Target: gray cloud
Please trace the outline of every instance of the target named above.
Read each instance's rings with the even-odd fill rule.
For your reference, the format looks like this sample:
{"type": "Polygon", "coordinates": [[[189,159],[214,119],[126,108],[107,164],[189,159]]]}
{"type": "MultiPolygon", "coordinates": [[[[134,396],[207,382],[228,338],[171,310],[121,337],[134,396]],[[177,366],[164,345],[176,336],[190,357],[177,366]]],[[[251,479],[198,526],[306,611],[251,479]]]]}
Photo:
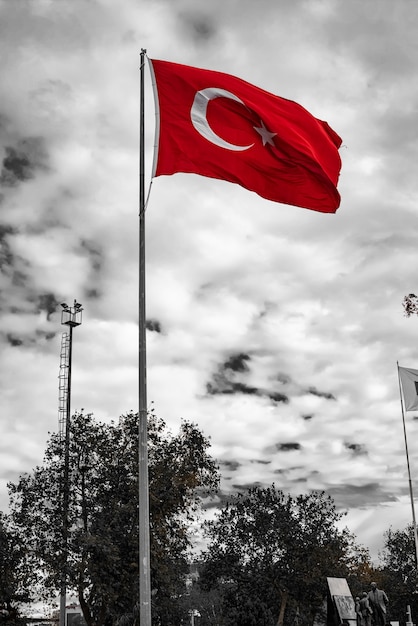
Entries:
{"type": "Polygon", "coordinates": [[[220,467],[230,472],[235,472],[239,469],[241,465],[242,464],[237,461],[227,460],[223,460],[219,462],[220,467]]]}
{"type": "Polygon", "coordinates": [[[47,320],[50,320],[51,316],[56,310],[59,304],[59,303],[56,297],[53,293],[45,293],[39,295],[37,299],[38,301],[38,311],[47,313],[47,320]]]}
{"type": "Polygon", "coordinates": [[[276,447],[279,452],[285,452],[298,450],[298,452],[302,448],[301,444],[300,444],[296,442],[288,442],[284,443],[280,443],[276,444],[276,447]]]}
{"type": "Polygon", "coordinates": [[[5,156],[2,162],[2,168],[0,174],[0,186],[8,187],[12,187],[22,182],[32,179],[38,170],[45,170],[47,161],[44,143],[41,138],[27,138],[19,141],[15,147],[5,146],[5,156]]]}
{"type": "Polygon", "coordinates": [[[344,444],[347,449],[351,451],[354,455],[363,455],[367,454],[367,449],[365,445],[364,444],[354,443],[350,443],[348,442],[344,444]]]}
{"type": "Polygon", "coordinates": [[[240,394],[268,398],[273,404],[286,403],[290,400],[284,393],[274,391],[251,385],[241,380],[236,380],[237,374],[243,374],[244,376],[250,373],[250,364],[251,358],[248,354],[243,352],[230,355],[218,368],[218,372],[213,374],[212,381],[207,383],[206,388],[207,394],[212,396],[217,395],[223,395],[240,394]]]}
{"type": "Polygon", "coordinates": [[[349,484],[341,484],[337,486],[329,485],[326,490],[336,503],[337,506],[342,508],[371,506],[380,502],[395,502],[397,498],[394,494],[384,488],[377,482],[370,482],[364,485],[349,484]]]}
{"type": "Polygon", "coordinates": [[[147,320],[146,321],[146,329],[152,332],[160,333],[162,332],[161,323],[157,320],[153,319],[149,319],[147,320]]]}
{"type": "Polygon", "coordinates": [[[0,334],[4,336],[8,344],[13,347],[18,347],[22,346],[27,348],[31,346],[43,344],[50,341],[55,338],[57,333],[54,331],[46,331],[39,329],[34,330],[30,329],[24,335],[20,336],[13,333],[0,333],[0,334]]]}
{"type": "Polygon", "coordinates": [[[94,274],[96,275],[100,273],[102,269],[103,261],[103,252],[101,248],[97,242],[89,241],[83,239],[80,243],[80,249],[83,255],[85,253],[89,260],[89,263],[94,274]]]}
{"type": "Polygon", "coordinates": [[[0,224],[0,269],[3,269],[3,267],[12,265],[13,260],[13,256],[8,239],[10,235],[16,231],[10,225],[0,224]]]}
{"type": "Polygon", "coordinates": [[[251,460],[251,462],[256,464],[267,465],[271,464],[271,460],[263,459],[255,459],[251,460]]]}
{"type": "Polygon", "coordinates": [[[179,27],[183,35],[198,43],[205,43],[216,37],[217,29],[213,17],[207,14],[199,13],[195,11],[186,11],[188,12],[181,11],[178,16],[179,27]]]}
{"type": "Polygon", "coordinates": [[[306,391],[310,394],[315,396],[324,398],[328,400],[336,400],[335,396],[331,393],[329,392],[325,392],[317,390],[315,387],[308,387],[310,388],[306,391]]]}
{"type": "Polygon", "coordinates": [[[231,355],[223,365],[224,370],[230,369],[234,372],[248,372],[249,370],[248,362],[250,361],[250,355],[242,353],[231,355]]]}

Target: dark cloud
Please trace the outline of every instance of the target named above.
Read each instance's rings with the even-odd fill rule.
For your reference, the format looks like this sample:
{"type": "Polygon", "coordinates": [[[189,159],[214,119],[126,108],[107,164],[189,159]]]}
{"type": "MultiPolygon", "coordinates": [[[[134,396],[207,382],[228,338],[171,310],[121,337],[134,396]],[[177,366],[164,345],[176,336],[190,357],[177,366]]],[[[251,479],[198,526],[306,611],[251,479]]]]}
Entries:
{"type": "Polygon", "coordinates": [[[101,294],[101,291],[96,287],[92,287],[84,289],[84,296],[89,299],[96,299],[100,298],[101,294]]]}
{"type": "Polygon", "coordinates": [[[50,341],[51,340],[55,337],[57,333],[53,331],[46,331],[37,329],[35,332],[35,336],[38,338],[45,339],[46,341],[50,341]]]}
{"type": "Polygon", "coordinates": [[[354,456],[367,454],[367,450],[365,446],[363,444],[351,443],[345,443],[344,445],[346,449],[350,450],[354,456]]]}
{"type": "Polygon", "coordinates": [[[281,468],[274,470],[274,474],[281,475],[286,475],[290,473],[292,471],[297,471],[303,468],[300,467],[302,466],[292,466],[294,467],[285,468],[281,468]]]}
{"type": "Polygon", "coordinates": [[[28,286],[28,275],[25,271],[29,263],[19,256],[13,253],[10,241],[16,230],[6,224],[0,224],[0,274],[2,278],[2,288],[0,291],[0,311],[8,310],[15,313],[21,312],[18,306],[13,312],[14,300],[11,296],[13,291],[17,292],[28,286]]]}
{"type": "Polygon", "coordinates": [[[19,336],[14,333],[10,333],[2,334],[4,337],[7,343],[13,347],[18,347],[22,346],[26,347],[34,345],[44,341],[49,341],[56,336],[56,332],[52,331],[46,331],[37,329],[29,335],[19,336]]]}
{"type": "Polygon", "coordinates": [[[13,255],[11,251],[9,242],[8,237],[14,233],[14,229],[7,225],[0,224],[0,269],[6,266],[11,266],[13,259],[13,255]]]}
{"type": "Polygon", "coordinates": [[[7,236],[16,232],[10,225],[0,223],[0,243],[4,241],[6,237],[7,236]]]}
{"type": "Polygon", "coordinates": [[[45,293],[38,296],[37,301],[38,299],[38,310],[46,312],[48,321],[51,316],[56,310],[58,305],[59,305],[59,301],[58,301],[53,293],[45,293]]]}
{"type": "Polygon", "coordinates": [[[219,462],[220,467],[233,472],[240,468],[242,464],[237,461],[229,460],[225,460],[219,462]]]}
{"type": "Polygon", "coordinates": [[[90,271],[88,274],[88,284],[84,290],[83,297],[90,299],[96,299],[100,298],[102,291],[100,287],[100,281],[102,276],[104,265],[104,253],[100,245],[96,242],[86,239],[80,240],[79,249],[83,256],[87,257],[90,267],[90,271]]]}
{"type": "Polygon", "coordinates": [[[264,488],[265,486],[262,482],[258,481],[255,481],[251,483],[249,482],[241,484],[239,483],[234,483],[233,482],[232,487],[237,494],[244,493],[245,495],[248,491],[248,490],[255,487],[259,487],[264,488]]]}
{"type": "Polygon", "coordinates": [[[327,392],[323,392],[318,390],[314,387],[308,387],[310,388],[306,391],[310,394],[315,396],[324,398],[330,400],[336,400],[335,396],[331,393],[327,392]]]}
{"type": "Polygon", "coordinates": [[[268,465],[271,464],[271,460],[263,459],[252,459],[251,462],[252,463],[264,465],[268,465]]]}
{"type": "Polygon", "coordinates": [[[28,157],[21,152],[17,152],[14,148],[10,148],[6,147],[6,156],[3,160],[3,166],[0,178],[1,185],[12,185],[17,181],[23,181],[32,178],[32,167],[28,157]]]}
{"type": "MultiPolygon", "coordinates": [[[[21,270],[17,269],[13,269],[12,276],[12,284],[17,287],[24,287],[27,285],[28,279],[28,275],[24,272],[21,270]]],[[[18,260],[23,262],[24,266],[26,264],[23,260],[19,258],[18,260]]]]}
{"type": "Polygon", "coordinates": [[[249,386],[245,383],[241,382],[235,380],[235,373],[246,373],[250,371],[247,362],[251,359],[247,354],[241,353],[231,355],[226,361],[219,365],[218,370],[212,377],[212,381],[207,383],[206,390],[209,395],[243,393],[247,395],[258,395],[257,388],[249,386]]]}
{"type": "MultiPolygon", "coordinates": [[[[226,381],[226,385],[223,386],[224,381],[222,381],[222,386],[217,387],[208,382],[207,389],[208,393],[212,395],[219,394],[231,394],[240,393],[246,395],[261,395],[259,389],[255,387],[240,382],[226,381]]],[[[216,375],[214,378],[216,382],[216,375]]]]}
{"type": "MultiPolygon", "coordinates": [[[[233,354],[222,364],[218,367],[218,372],[214,374],[211,382],[207,383],[206,391],[210,395],[224,394],[225,395],[238,393],[268,398],[274,404],[289,402],[289,396],[285,393],[250,385],[240,380],[236,380],[238,374],[248,374],[250,371],[250,366],[251,358],[249,354],[244,352],[233,354]]],[[[332,393],[318,390],[315,386],[310,386],[307,391],[309,394],[329,400],[337,400],[332,393]]],[[[284,386],[292,382],[290,376],[284,373],[280,373],[276,376],[276,380],[284,386]]],[[[301,416],[305,419],[311,419],[312,415],[301,416]]]]}
{"type": "Polygon", "coordinates": [[[6,336],[7,343],[14,347],[19,346],[23,344],[23,339],[22,339],[11,333],[7,333],[6,336]]]}
{"type": "Polygon", "coordinates": [[[364,485],[346,484],[342,484],[337,486],[331,485],[326,488],[326,492],[333,498],[337,507],[355,507],[372,506],[384,502],[393,502],[398,499],[391,493],[384,490],[378,482],[371,482],[364,485]]]}
{"type": "Polygon", "coordinates": [[[189,37],[198,42],[206,42],[212,39],[216,34],[216,28],[213,21],[209,16],[195,13],[187,13],[183,12],[178,15],[182,25],[182,29],[189,37]]]}
{"type": "Polygon", "coordinates": [[[80,247],[83,254],[86,254],[89,260],[92,269],[94,273],[100,273],[103,263],[103,253],[99,245],[95,242],[85,240],[80,241],[80,247]]]}
{"type": "Polygon", "coordinates": [[[300,444],[296,442],[288,442],[284,443],[276,444],[276,447],[278,451],[285,452],[290,451],[299,450],[302,448],[301,444],[300,444]]]}
{"type": "Polygon", "coordinates": [[[246,375],[250,372],[250,368],[248,364],[252,358],[245,352],[233,354],[219,366],[218,371],[212,376],[212,381],[207,383],[206,388],[207,395],[226,395],[239,394],[255,396],[267,398],[274,404],[281,403],[287,403],[289,400],[285,394],[271,390],[268,390],[253,386],[241,380],[236,380],[238,374],[246,375]]]}
{"type": "Polygon", "coordinates": [[[289,402],[289,398],[285,394],[278,392],[265,392],[265,395],[274,403],[287,403],[289,402]]]}
{"type": "Polygon", "coordinates": [[[250,361],[250,357],[248,354],[240,353],[231,356],[224,364],[224,369],[229,369],[236,372],[245,372],[250,371],[246,361],[250,361]]]}
{"type": "Polygon", "coordinates": [[[224,395],[239,394],[256,396],[269,398],[273,403],[287,403],[289,400],[286,395],[276,392],[270,392],[244,383],[225,380],[214,374],[214,383],[207,383],[206,390],[209,395],[217,395],[221,394],[224,395]]]}
{"type": "Polygon", "coordinates": [[[308,476],[304,476],[306,477],[299,477],[295,479],[292,481],[290,482],[297,483],[307,483],[308,481],[308,476]]]}
{"type": "Polygon", "coordinates": [[[148,319],[150,320],[146,320],[146,329],[150,331],[160,333],[162,332],[161,327],[161,325],[159,321],[154,319],[148,319]]]}
{"type": "Polygon", "coordinates": [[[0,174],[0,186],[11,187],[33,178],[37,170],[45,170],[47,162],[46,153],[44,146],[44,141],[40,138],[27,138],[18,142],[16,146],[5,146],[5,156],[2,163],[2,168],[0,174]]]}

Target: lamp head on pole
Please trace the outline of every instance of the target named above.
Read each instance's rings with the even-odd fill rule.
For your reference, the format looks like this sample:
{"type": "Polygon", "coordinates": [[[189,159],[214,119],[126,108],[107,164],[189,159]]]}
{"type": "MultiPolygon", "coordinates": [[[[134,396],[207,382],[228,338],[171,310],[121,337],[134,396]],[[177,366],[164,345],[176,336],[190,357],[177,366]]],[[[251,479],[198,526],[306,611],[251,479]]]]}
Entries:
{"type": "Polygon", "coordinates": [[[61,319],[61,324],[66,325],[71,327],[75,327],[81,325],[82,321],[82,313],[83,309],[81,304],[74,300],[74,304],[71,308],[66,302],[61,303],[62,310],[61,319]]]}

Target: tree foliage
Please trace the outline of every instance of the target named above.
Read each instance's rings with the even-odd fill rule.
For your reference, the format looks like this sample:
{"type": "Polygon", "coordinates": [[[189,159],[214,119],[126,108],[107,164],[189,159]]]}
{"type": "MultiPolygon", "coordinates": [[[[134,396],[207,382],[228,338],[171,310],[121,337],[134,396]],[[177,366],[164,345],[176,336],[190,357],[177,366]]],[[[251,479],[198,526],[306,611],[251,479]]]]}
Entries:
{"type": "Polygon", "coordinates": [[[233,497],[216,519],[207,523],[209,543],[204,559],[201,581],[202,588],[206,590],[217,590],[221,600],[221,618],[217,624],[249,626],[276,626],[281,611],[285,624],[312,624],[326,597],[326,577],[347,577],[364,561],[368,561],[368,552],[357,547],[353,538],[346,529],[340,531],[337,524],[343,515],[337,512],[331,498],[322,493],[313,493],[293,498],[272,486],[267,488],[253,487],[248,492],[233,497]]]}
{"type": "Polygon", "coordinates": [[[408,295],[404,297],[403,302],[404,312],[407,317],[410,317],[411,315],[418,314],[418,299],[416,295],[414,294],[408,294],[408,295]]]}
{"type": "MultiPolygon", "coordinates": [[[[134,614],[138,596],[138,415],[133,413],[122,416],[117,423],[105,424],[97,422],[92,416],[81,413],[72,416],[70,432],[69,467],[69,504],[67,554],[67,588],[78,595],[87,625],[94,626],[113,623],[123,615],[134,614]]],[[[217,468],[208,453],[209,443],[194,424],[183,422],[177,435],[169,433],[164,422],[151,413],[148,425],[148,439],[151,557],[151,583],[153,592],[153,624],[180,624],[182,605],[172,599],[180,596],[183,586],[183,575],[187,570],[187,554],[192,542],[188,529],[197,515],[201,498],[216,489],[218,484],[217,468]]],[[[40,596],[46,599],[59,592],[65,558],[62,511],[63,491],[63,439],[53,433],[46,449],[43,465],[36,468],[32,474],[21,476],[18,484],[9,484],[11,519],[28,549],[27,574],[33,587],[38,587],[40,596]]]]}
{"type": "Polygon", "coordinates": [[[381,574],[380,584],[385,590],[389,597],[390,616],[401,623],[405,623],[407,605],[411,607],[412,615],[415,622],[418,616],[418,578],[415,551],[415,542],[413,525],[409,524],[405,529],[395,531],[390,528],[385,534],[385,540],[384,549],[381,554],[383,566],[381,574]]]}
{"type": "Polygon", "coordinates": [[[19,610],[22,604],[28,601],[29,595],[24,584],[24,577],[22,573],[22,562],[24,558],[24,549],[19,537],[14,534],[7,525],[7,520],[0,512],[0,624],[14,624],[19,623],[19,610]]]}

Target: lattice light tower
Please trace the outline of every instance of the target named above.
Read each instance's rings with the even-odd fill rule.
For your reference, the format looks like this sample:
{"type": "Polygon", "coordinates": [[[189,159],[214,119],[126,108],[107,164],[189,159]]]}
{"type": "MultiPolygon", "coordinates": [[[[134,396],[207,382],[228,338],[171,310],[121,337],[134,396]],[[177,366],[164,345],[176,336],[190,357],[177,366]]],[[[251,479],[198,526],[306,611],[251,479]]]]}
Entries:
{"type": "Polygon", "coordinates": [[[82,324],[82,305],[75,300],[72,308],[65,303],[61,303],[62,309],[61,324],[68,326],[70,332],[65,332],[62,336],[60,358],[59,389],[59,433],[64,445],[64,460],[62,490],[62,536],[63,540],[62,559],[62,572],[60,595],[60,615],[59,626],[66,626],[66,602],[67,580],[68,548],[68,523],[69,501],[69,458],[70,436],[71,404],[72,346],[73,329],[82,324]]]}
{"type": "Polygon", "coordinates": [[[74,327],[81,325],[82,321],[82,305],[75,300],[73,307],[69,307],[66,303],[62,303],[61,324],[69,326],[69,332],[63,332],[61,343],[60,360],[59,383],[59,434],[63,439],[66,434],[66,427],[67,419],[70,414],[71,406],[71,380],[72,358],[72,332],[74,327]]]}
{"type": "Polygon", "coordinates": [[[68,388],[69,355],[69,333],[63,332],[61,340],[60,362],[59,379],[59,407],[58,411],[59,425],[59,433],[61,441],[65,436],[65,430],[67,410],[68,388]]]}

